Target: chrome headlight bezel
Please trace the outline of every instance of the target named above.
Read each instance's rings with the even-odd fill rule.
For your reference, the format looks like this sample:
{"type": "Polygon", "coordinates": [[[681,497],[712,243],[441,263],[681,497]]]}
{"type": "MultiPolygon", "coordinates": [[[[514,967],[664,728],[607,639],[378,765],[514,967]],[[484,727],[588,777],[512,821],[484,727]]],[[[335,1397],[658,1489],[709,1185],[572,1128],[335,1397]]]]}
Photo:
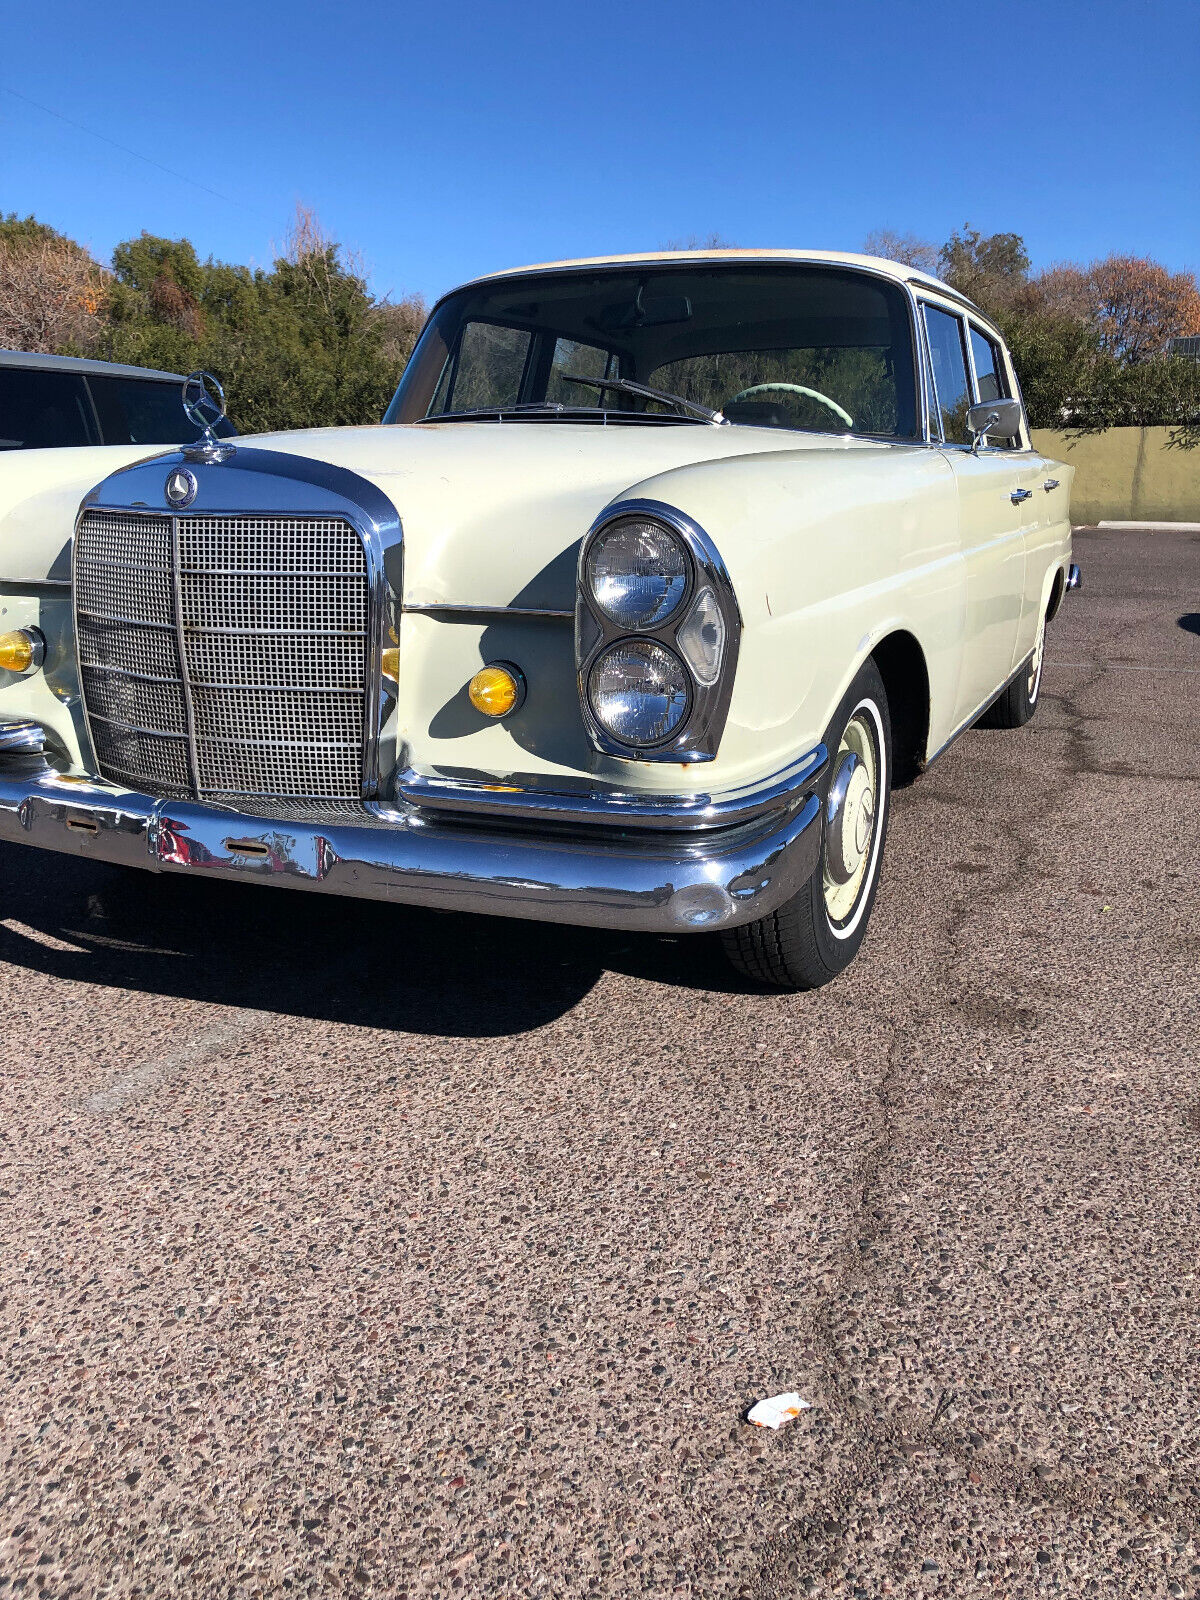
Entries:
{"type": "Polygon", "coordinates": [[[575,631],[577,679],[581,711],[589,739],[600,753],[628,760],[690,762],[714,759],[728,716],[742,623],[731,580],[718,551],[703,527],[677,508],[655,500],[629,499],[610,506],[599,517],[581,543],[578,562],[575,631]],[[690,707],[679,725],[659,744],[638,746],[620,741],[597,717],[590,697],[590,673],[601,655],[622,641],[659,643],[681,660],[690,690],[690,707]],[[589,583],[590,557],[597,542],[623,520],[655,523],[686,552],[688,570],[686,590],[664,619],[644,627],[622,626],[598,601],[589,583]],[[697,671],[678,639],[699,604],[707,608],[714,604],[719,615],[720,659],[714,671],[697,671]]]}

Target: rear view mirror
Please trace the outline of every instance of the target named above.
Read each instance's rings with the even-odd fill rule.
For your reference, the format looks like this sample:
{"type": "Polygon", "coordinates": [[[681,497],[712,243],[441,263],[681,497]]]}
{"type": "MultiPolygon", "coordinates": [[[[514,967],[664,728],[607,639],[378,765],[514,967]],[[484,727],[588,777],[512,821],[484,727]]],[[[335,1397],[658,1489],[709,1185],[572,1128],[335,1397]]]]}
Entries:
{"type": "Polygon", "coordinates": [[[967,413],[967,428],[973,439],[973,449],[978,451],[988,438],[1007,439],[1020,437],[1022,414],[1020,403],[1014,399],[996,399],[971,406],[967,413]]]}
{"type": "Polygon", "coordinates": [[[666,325],[688,321],[692,316],[691,302],[687,296],[645,295],[639,290],[636,300],[603,307],[597,319],[597,324],[603,331],[613,333],[635,328],[666,325]]]}

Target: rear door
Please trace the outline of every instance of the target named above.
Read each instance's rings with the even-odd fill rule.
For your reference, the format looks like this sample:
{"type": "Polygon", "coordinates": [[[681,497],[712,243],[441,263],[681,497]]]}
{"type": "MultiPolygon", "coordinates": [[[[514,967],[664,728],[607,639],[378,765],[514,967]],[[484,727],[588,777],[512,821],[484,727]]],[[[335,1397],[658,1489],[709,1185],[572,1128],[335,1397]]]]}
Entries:
{"type": "Polygon", "coordinates": [[[973,453],[966,425],[967,411],[975,398],[966,319],[955,311],[926,302],[922,305],[935,390],[934,403],[935,423],[941,430],[941,447],[955,476],[959,507],[959,535],[966,576],[966,614],[963,641],[963,657],[954,721],[957,727],[979,710],[1010,676],[1021,618],[1024,575],[1024,545],[1017,470],[1010,451],[986,449],[973,453]]]}
{"type": "MultiPolygon", "coordinates": [[[[1050,479],[1047,463],[1032,446],[1027,425],[1023,425],[1020,435],[1000,441],[989,438],[988,447],[1007,453],[1015,473],[1024,554],[1021,611],[1014,650],[1014,669],[1033,648],[1040,619],[1042,579],[1046,570],[1053,526],[1053,499],[1046,486],[1050,479]]],[[[993,332],[969,320],[968,337],[976,393],[979,400],[1021,398],[1002,349],[993,332]]]]}

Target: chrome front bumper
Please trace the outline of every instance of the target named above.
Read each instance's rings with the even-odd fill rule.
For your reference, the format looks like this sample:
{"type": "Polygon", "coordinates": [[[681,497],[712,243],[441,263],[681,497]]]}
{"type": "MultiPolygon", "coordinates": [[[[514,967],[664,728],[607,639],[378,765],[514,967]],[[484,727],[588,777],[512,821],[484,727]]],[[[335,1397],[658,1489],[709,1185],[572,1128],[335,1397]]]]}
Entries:
{"type": "Polygon", "coordinates": [[[64,778],[31,753],[6,756],[0,744],[0,839],[155,871],[273,885],[450,910],[662,933],[711,930],[747,922],[770,912],[794,894],[817,867],[821,842],[819,778],[827,759],[823,746],[758,790],[740,790],[728,801],[717,799],[674,820],[667,805],[631,806],[627,795],[607,805],[602,797],[583,807],[498,806],[490,815],[476,809],[416,804],[270,817],[254,816],[187,801],[159,800],[96,781],[64,778]]]}

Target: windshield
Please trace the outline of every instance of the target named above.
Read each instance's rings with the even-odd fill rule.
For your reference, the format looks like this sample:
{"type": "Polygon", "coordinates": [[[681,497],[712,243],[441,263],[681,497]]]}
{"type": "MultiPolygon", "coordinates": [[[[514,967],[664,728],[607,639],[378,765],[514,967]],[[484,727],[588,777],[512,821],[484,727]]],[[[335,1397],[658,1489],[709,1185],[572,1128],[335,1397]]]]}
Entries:
{"type": "Polygon", "coordinates": [[[408,422],[517,411],[528,417],[705,425],[665,402],[572,379],[619,379],[653,386],[739,423],[801,430],[914,438],[917,428],[908,301],[899,285],[859,271],[797,264],[708,262],[627,269],[575,270],[505,279],[461,290],[443,301],[424,330],[384,421],[408,422]]]}

